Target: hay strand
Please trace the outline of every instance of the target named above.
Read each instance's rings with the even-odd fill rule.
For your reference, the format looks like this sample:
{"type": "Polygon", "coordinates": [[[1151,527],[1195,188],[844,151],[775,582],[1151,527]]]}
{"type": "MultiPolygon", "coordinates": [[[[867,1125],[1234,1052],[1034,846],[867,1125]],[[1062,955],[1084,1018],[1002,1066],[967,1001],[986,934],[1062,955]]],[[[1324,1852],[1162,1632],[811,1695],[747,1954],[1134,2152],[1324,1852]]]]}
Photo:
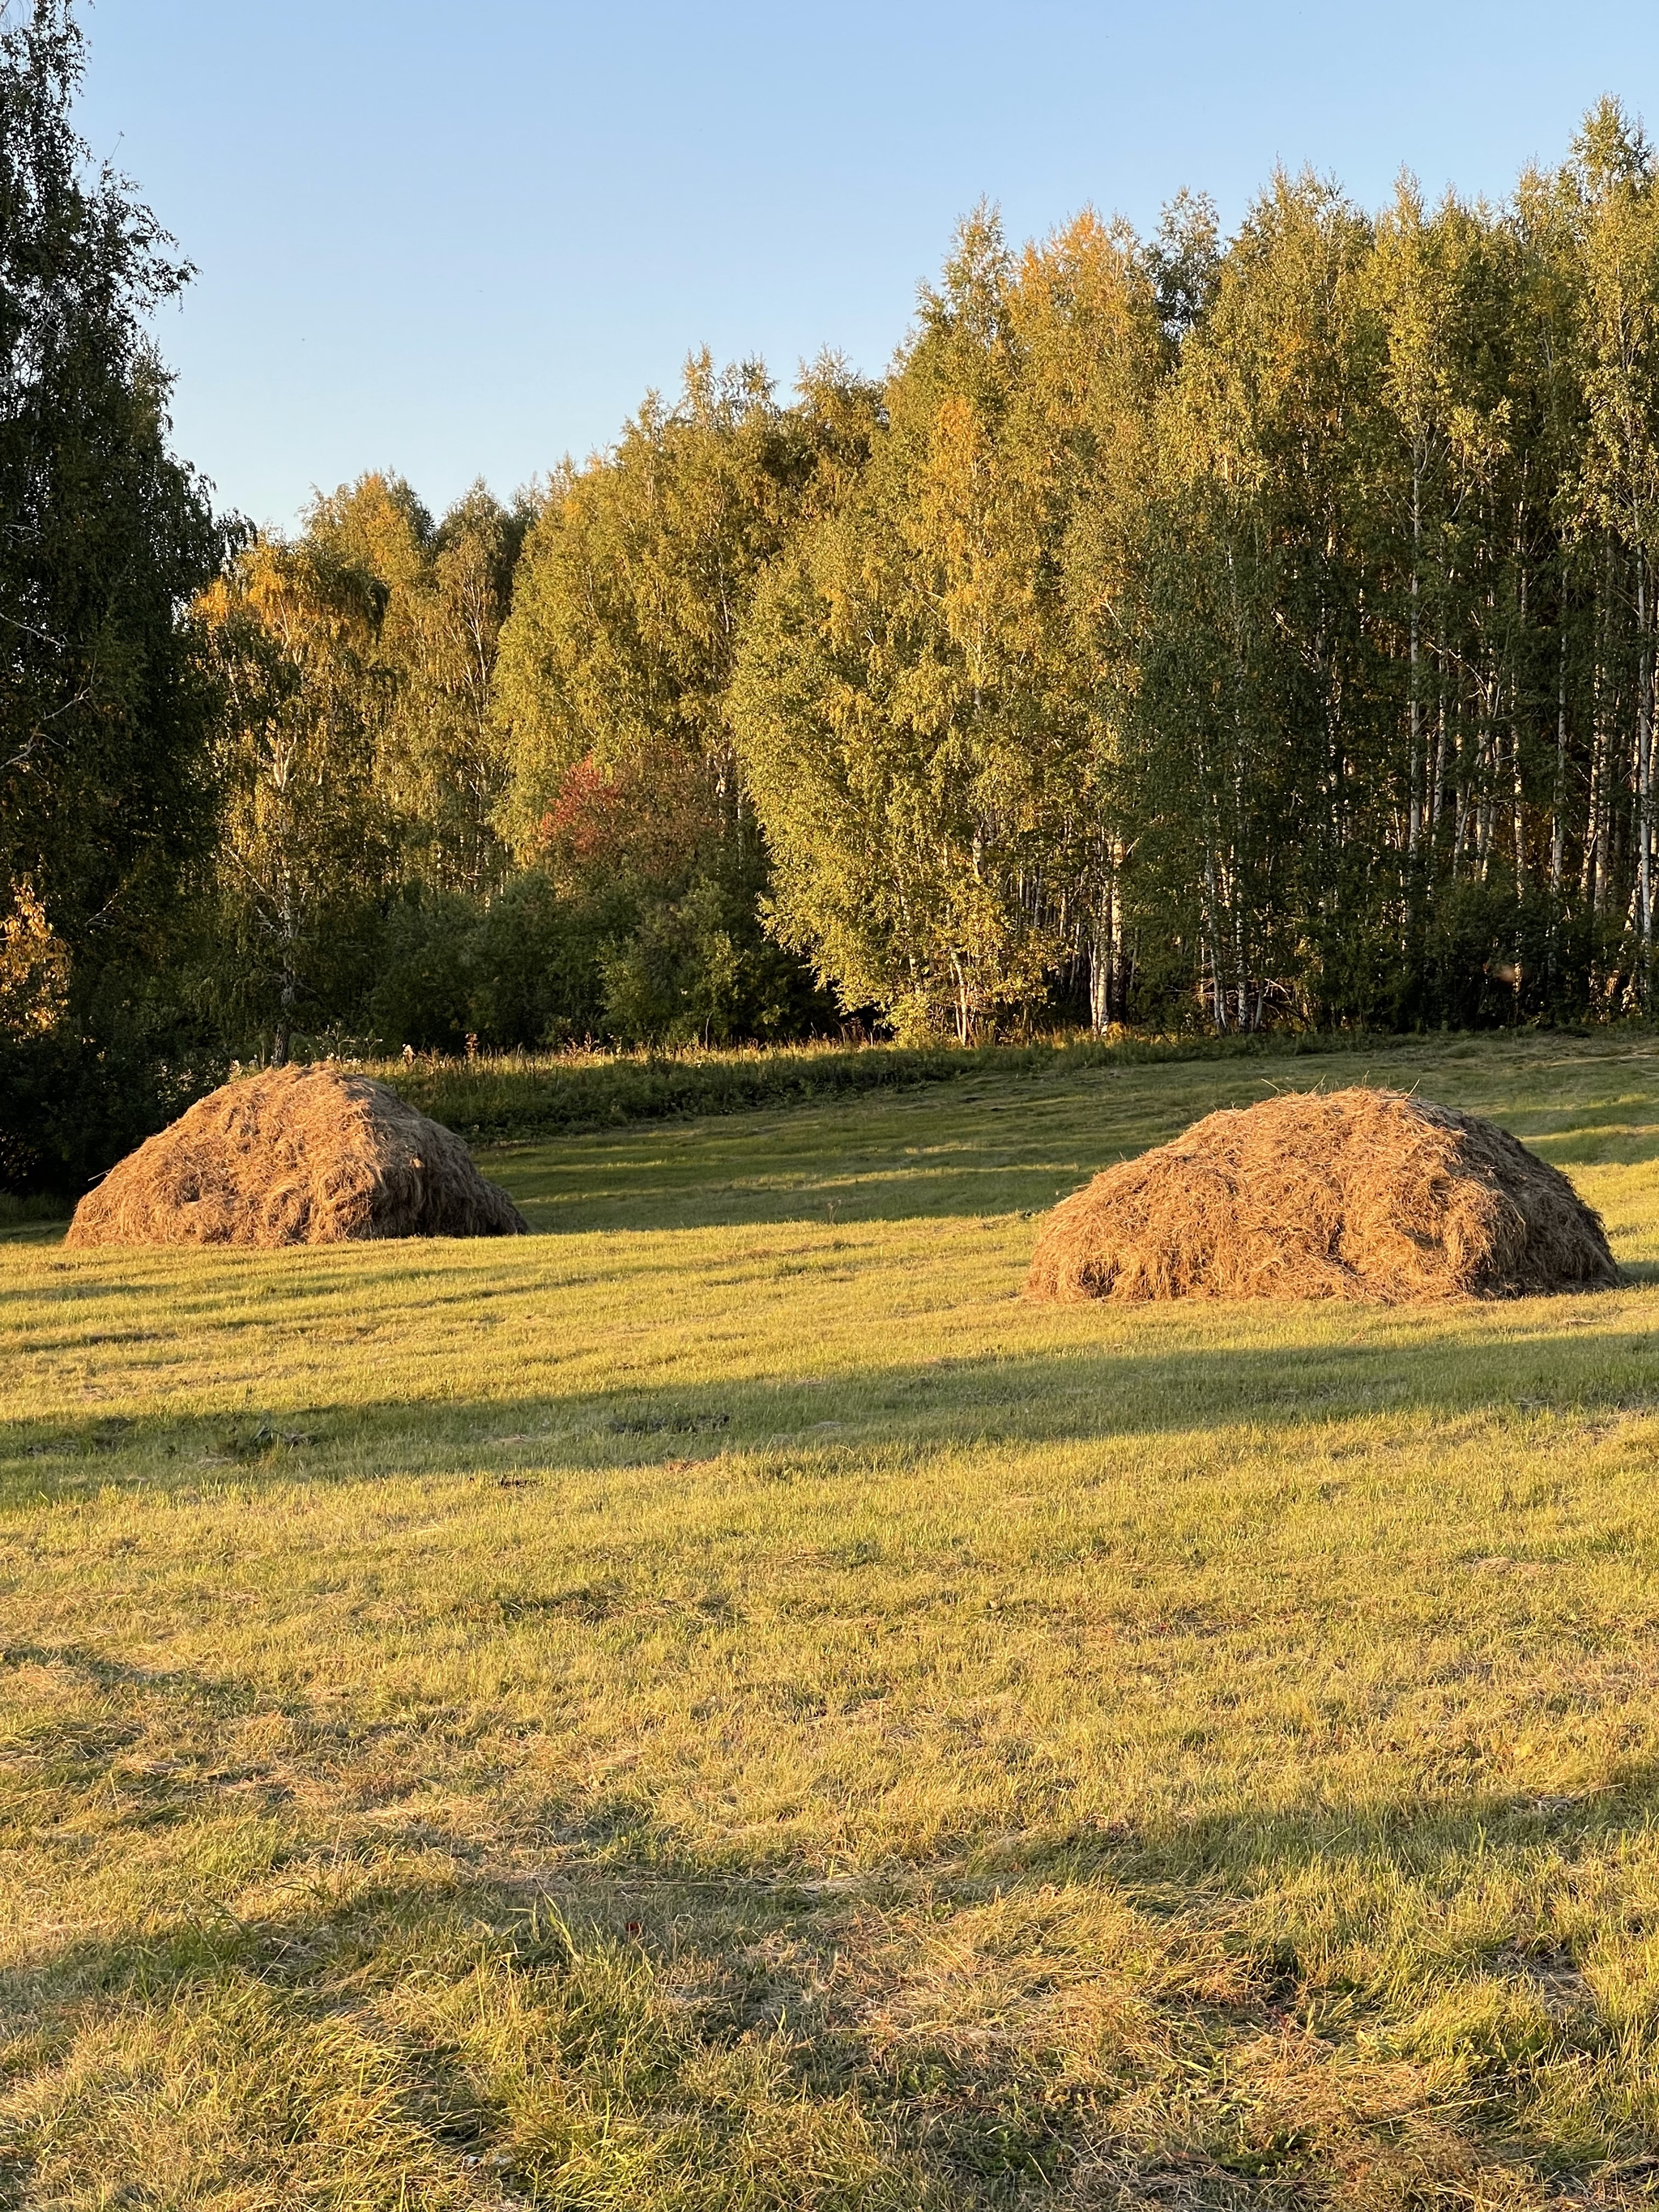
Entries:
{"type": "Polygon", "coordinates": [[[78,1205],[65,1241],[70,1246],[228,1244],[267,1247],[416,1237],[473,1237],[527,1233],[527,1224],[504,1192],[482,1177],[460,1139],[369,1078],[323,1065],[276,1068],[222,1086],[124,1160],[78,1205]]]}
{"type": "Polygon", "coordinates": [[[1291,1094],[1206,1117],[1171,1143],[1107,1170],[1050,1213],[1039,1237],[1026,1285],[1028,1295],[1045,1299],[1353,1298],[1391,1303],[1607,1289],[1621,1280],[1600,1218],[1559,1172],[1492,1122],[1391,1091],[1356,1087],[1329,1093],[1291,1094]]]}

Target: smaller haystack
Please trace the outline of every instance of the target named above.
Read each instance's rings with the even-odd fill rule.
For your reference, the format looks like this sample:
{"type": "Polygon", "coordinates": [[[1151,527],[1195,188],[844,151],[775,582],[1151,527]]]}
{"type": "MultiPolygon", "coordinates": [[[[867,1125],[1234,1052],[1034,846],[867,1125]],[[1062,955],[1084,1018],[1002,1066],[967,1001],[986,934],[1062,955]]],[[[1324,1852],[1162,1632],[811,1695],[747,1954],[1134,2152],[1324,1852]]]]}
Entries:
{"type": "Polygon", "coordinates": [[[527,1233],[527,1224],[504,1192],[481,1176],[459,1136],[422,1115],[383,1085],[328,1065],[278,1067],[222,1086],[117,1165],[78,1206],[65,1242],[70,1245],[238,1245],[269,1247],[430,1236],[472,1237],[527,1233]]]}
{"type": "Polygon", "coordinates": [[[1355,1087],[1328,1094],[1291,1094],[1205,1118],[1173,1142],[1103,1171],[1050,1213],[1039,1237],[1026,1285],[1028,1295],[1054,1299],[1153,1300],[1187,1297],[1364,1299],[1387,1302],[1504,1297],[1613,1287],[1620,1279],[1598,1215],[1580,1200],[1565,1177],[1492,1122],[1395,1091],[1355,1087]]]}

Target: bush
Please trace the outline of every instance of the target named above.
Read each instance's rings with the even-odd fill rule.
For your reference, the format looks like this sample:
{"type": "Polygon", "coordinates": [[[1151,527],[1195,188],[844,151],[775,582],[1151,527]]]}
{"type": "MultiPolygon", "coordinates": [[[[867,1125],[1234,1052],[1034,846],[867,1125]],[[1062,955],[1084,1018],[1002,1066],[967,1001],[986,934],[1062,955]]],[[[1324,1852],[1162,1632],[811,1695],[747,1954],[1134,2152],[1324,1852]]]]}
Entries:
{"type": "Polygon", "coordinates": [[[475,939],[470,1027],[481,1039],[495,1047],[530,1048],[592,1035],[602,1024],[603,996],[600,963],[609,917],[562,897],[548,875],[532,868],[511,878],[483,913],[475,939]]]}
{"type": "Polygon", "coordinates": [[[807,969],[762,935],[750,899],[710,875],[696,878],[679,898],[641,901],[630,933],[611,944],[602,957],[605,1034],[623,1043],[726,1045],[735,1041],[796,1038],[831,1025],[836,1018],[834,1001],[814,984],[807,969]]]}
{"type": "Polygon", "coordinates": [[[46,1193],[77,1199],[112,1164],[223,1079],[224,1066],[214,1053],[176,1037],[145,1034],[141,1025],[131,1022],[84,1036],[68,1025],[26,1037],[0,1036],[0,1189],[16,1197],[46,1193]]]}
{"type": "Polygon", "coordinates": [[[461,894],[429,890],[411,884],[394,902],[386,918],[380,973],[368,999],[368,1026],[386,1046],[441,1052],[459,1052],[473,1024],[471,998],[474,947],[482,919],[477,902],[461,894]]]}
{"type": "Polygon", "coordinates": [[[802,964],[763,937],[750,896],[709,874],[695,877],[673,896],[623,877],[562,892],[546,872],[532,868],[515,875],[489,901],[406,885],[384,921],[378,976],[368,995],[363,1024],[386,1050],[458,1053],[470,1034],[489,1048],[531,1050],[598,1037],[622,1045],[663,1046],[797,1037],[834,1024],[836,1010],[802,964]]]}

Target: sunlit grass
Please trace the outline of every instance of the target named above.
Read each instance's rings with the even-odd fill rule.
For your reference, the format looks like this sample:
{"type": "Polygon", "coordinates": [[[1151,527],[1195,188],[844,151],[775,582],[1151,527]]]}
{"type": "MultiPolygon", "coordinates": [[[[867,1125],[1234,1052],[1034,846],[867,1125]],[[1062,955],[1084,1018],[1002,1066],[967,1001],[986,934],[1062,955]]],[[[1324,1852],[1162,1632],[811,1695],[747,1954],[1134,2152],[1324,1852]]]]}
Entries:
{"type": "Polygon", "coordinates": [[[1635,2202],[1659,2158],[1659,1072],[1628,1045],[1525,1040],[1389,1054],[1376,1073],[1504,1118],[1604,1207],[1631,1285],[1608,1296],[1432,1311],[1192,1305],[1131,1313],[1028,1306],[1018,1295],[1037,1212],[1094,1167],[1275,1080],[1358,1079],[1363,1064],[1152,1066],[968,1084],[504,1152],[492,1163],[543,1235],[519,1243],[234,1255],[65,1254],[32,1230],[0,1249],[6,1741],[1,2200],[24,2205],[829,2207],[1141,2202],[1542,2204],[1562,2189],[1635,2202]]]}

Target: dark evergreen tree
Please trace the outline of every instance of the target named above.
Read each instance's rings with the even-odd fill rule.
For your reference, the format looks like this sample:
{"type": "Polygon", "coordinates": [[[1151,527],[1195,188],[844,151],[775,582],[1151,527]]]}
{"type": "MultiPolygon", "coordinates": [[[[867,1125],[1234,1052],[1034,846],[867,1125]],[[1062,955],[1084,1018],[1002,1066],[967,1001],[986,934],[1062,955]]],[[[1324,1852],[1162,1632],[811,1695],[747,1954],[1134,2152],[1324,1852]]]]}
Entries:
{"type": "Polygon", "coordinates": [[[200,478],[169,451],[168,378],[146,333],[146,314],[185,284],[190,272],[125,179],[93,167],[70,117],[83,66],[82,39],[68,0],[37,0],[25,19],[0,20],[0,915],[31,916],[57,949],[58,998],[51,1007],[0,1000],[0,1173],[10,1179],[83,1176],[157,1110],[155,1054],[143,1041],[160,1017],[148,982],[176,938],[187,878],[208,846],[214,818],[207,689],[184,616],[191,596],[218,568],[228,538],[200,478]]]}

